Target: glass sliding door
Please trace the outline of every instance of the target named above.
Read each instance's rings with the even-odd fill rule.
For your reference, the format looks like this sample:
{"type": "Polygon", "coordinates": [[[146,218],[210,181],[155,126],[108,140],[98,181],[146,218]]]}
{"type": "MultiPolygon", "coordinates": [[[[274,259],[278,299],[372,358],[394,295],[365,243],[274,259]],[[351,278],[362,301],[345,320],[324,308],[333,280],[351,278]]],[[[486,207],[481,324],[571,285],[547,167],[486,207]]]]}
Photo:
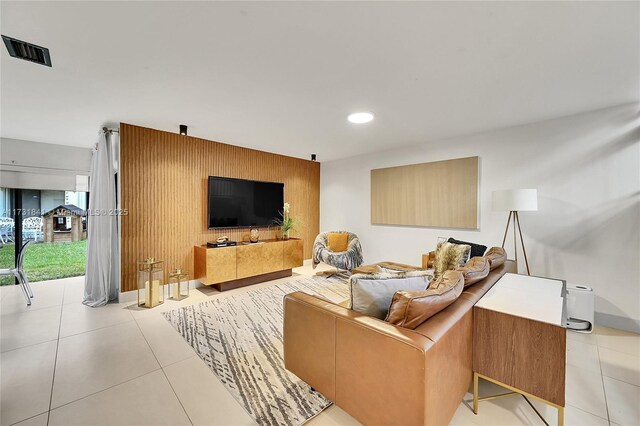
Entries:
{"type": "MultiPolygon", "coordinates": [[[[15,227],[14,190],[9,188],[0,188],[0,269],[6,269],[15,267],[15,227]]],[[[11,285],[15,283],[15,279],[10,276],[2,276],[0,279],[0,285],[11,285]]]]}
{"type": "MultiPolygon", "coordinates": [[[[24,262],[24,269],[30,282],[49,280],[84,275],[86,260],[86,212],[88,205],[88,193],[58,190],[21,189],[2,188],[1,199],[2,215],[0,219],[0,268],[14,267],[16,251],[21,241],[25,242],[29,240],[34,242],[27,247],[24,262]]],[[[0,285],[14,284],[14,280],[10,276],[0,280],[0,285]]]]}

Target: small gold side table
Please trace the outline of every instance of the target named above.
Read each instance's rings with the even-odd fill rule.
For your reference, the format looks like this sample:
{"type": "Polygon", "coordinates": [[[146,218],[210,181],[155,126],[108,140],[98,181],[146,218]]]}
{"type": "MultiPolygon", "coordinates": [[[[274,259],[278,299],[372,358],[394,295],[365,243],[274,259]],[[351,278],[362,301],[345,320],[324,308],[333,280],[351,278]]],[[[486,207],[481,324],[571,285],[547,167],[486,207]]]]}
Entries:
{"type": "Polygon", "coordinates": [[[161,304],[164,302],[164,292],[162,287],[164,279],[163,261],[156,260],[153,258],[149,258],[142,261],[138,261],[138,283],[137,288],[138,306],[148,308],[152,308],[161,304]],[[141,302],[140,294],[140,290],[144,290],[144,301],[141,302]]]}
{"type": "Polygon", "coordinates": [[[189,297],[189,286],[188,273],[179,268],[169,274],[169,282],[167,286],[168,297],[166,298],[179,301],[189,297]],[[186,284],[186,292],[183,291],[182,284],[186,284]]]}

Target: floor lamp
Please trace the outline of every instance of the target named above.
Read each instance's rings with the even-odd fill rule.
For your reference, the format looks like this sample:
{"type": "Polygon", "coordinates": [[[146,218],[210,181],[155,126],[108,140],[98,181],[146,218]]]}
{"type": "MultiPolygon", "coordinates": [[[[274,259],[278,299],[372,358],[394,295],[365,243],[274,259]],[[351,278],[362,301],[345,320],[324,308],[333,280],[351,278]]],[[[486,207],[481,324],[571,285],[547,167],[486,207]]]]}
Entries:
{"type": "Polygon", "coordinates": [[[537,189],[514,189],[512,190],[502,190],[493,192],[493,211],[509,211],[509,215],[503,239],[502,246],[504,248],[510,223],[513,218],[514,250],[515,260],[517,265],[517,235],[519,235],[528,275],[530,275],[530,271],[524,243],[522,235],[518,213],[520,211],[538,211],[537,200],[537,189]]]}

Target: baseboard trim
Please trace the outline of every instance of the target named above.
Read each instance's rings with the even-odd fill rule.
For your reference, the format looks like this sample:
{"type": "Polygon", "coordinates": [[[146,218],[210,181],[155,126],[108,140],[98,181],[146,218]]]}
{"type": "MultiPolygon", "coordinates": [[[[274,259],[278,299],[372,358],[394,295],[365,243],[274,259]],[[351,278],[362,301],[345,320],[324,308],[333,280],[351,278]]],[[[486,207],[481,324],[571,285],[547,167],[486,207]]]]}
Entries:
{"type": "Polygon", "coordinates": [[[595,312],[595,324],[631,332],[635,333],[640,334],[640,320],[599,312],[595,312]]]}

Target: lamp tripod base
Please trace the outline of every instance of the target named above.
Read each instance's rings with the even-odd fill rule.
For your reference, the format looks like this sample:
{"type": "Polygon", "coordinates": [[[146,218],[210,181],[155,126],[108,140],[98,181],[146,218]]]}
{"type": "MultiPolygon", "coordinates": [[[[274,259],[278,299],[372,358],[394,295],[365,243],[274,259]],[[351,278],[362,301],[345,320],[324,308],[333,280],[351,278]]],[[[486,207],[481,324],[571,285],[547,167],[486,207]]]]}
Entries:
{"type": "Polygon", "coordinates": [[[502,248],[504,248],[508,232],[512,217],[513,217],[513,223],[514,245],[514,253],[516,265],[516,268],[518,260],[517,237],[519,235],[521,245],[525,262],[527,273],[527,275],[531,275],[522,234],[519,220],[518,211],[510,211],[504,235],[502,244],[502,248]],[[517,226],[517,232],[515,231],[517,226]]]}

